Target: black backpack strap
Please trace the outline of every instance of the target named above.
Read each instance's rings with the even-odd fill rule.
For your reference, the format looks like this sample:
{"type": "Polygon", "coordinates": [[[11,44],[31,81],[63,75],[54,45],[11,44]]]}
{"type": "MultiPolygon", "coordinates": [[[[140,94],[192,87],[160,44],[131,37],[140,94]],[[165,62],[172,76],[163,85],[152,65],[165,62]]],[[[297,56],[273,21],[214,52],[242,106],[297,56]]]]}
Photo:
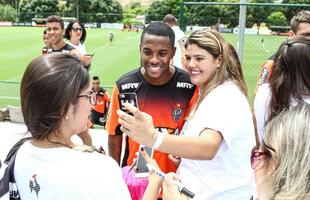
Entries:
{"type": "MultiPolygon", "coordinates": [[[[26,137],[28,138],[23,138],[20,140],[12,147],[7,155],[5,160],[4,163],[7,164],[7,168],[6,168],[3,176],[0,180],[0,197],[4,196],[10,189],[10,184],[17,184],[15,183],[14,172],[14,168],[16,155],[18,150],[26,140],[27,141],[31,139],[31,137],[26,137]]],[[[15,189],[13,192],[10,192],[10,200],[16,200],[20,199],[19,194],[16,188],[12,188],[15,189]]]]}

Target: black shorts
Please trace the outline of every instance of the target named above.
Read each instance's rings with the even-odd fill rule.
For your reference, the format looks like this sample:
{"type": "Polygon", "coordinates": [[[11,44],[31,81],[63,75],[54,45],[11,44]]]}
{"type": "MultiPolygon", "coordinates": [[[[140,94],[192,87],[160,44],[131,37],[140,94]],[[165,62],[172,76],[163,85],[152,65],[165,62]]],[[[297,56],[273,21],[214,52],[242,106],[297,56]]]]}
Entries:
{"type": "Polygon", "coordinates": [[[90,117],[91,115],[91,120],[93,124],[97,124],[98,125],[103,126],[105,125],[105,121],[106,121],[104,118],[104,114],[102,113],[100,113],[94,110],[91,110],[91,114],[90,117]]]}

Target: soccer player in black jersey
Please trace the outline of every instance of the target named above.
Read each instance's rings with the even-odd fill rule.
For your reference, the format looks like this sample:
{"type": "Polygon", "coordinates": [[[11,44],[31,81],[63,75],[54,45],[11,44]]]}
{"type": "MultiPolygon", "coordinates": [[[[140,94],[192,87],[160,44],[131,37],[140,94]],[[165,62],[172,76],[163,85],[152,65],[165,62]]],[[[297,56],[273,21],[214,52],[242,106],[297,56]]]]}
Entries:
{"type": "MultiPolygon", "coordinates": [[[[137,93],[137,97],[139,109],[152,115],[154,120],[154,124],[157,130],[167,134],[177,134],[183,124],[185,116],[191,104],[194,100],[196,96],[196,87],[191,83],[187,72],[181,69],[175,67],[170,64],[175,52],[174,41],[174,32],[170,27],[162,22],[156,22],[148,25],[144,30],[141,37],[140,46],[140,52],[141,66],[134,70],[127,73],[117,80],[114,87],[107,119],[106,128],[109,133],[109,154],[120,164],[121,159],[122,139],[122,133],[118,124],[116,111],[120,108],[117,94],[129,92],[137,93]]],[[[169,159],[167,154],[155,151],[154,156],[163,172],[167,173],[176,170],[176,166],[174,165],[173,161],[169,159]]],[[[131,165],[137,151],[139,150],[139,144],[127,137],[127,142],[125,154],[122,166],[131,165]]]]}

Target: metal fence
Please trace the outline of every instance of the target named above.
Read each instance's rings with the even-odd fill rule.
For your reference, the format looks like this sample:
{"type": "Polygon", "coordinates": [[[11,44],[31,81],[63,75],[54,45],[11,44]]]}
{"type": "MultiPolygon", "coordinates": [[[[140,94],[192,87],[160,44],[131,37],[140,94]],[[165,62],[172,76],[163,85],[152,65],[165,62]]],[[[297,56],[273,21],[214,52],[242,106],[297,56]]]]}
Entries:
{"type": "Polygon", "coordinates": [[[275,53],[282,42],[286,40],[289,35],[290,25],[290,19],[297,13],[302,10],[310,10],[310,4],[290,4],[258,3],[230,3],[208,2],[180,2],[180,7],[179,22],[184,31],[186,29],[191,31],[200,26],[215,29],[221,32],[225,39],[235,47],[242,62],[242,65],[249,91],[249,95],[253,101],[253,93],[260,68],[263,62],[269,58],[275,53]]]}

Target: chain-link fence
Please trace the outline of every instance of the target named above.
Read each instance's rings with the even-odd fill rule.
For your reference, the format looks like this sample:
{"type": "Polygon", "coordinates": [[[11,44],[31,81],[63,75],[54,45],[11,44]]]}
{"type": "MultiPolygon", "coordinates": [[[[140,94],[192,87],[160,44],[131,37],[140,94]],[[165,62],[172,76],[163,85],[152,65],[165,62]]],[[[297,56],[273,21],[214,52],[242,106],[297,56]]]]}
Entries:
{"type": "MultiPolygon", "coordinates": [[[[302,4],[249,4],[221,3],[211,2],[185,2],[180,4],[180,12],[179,23],[188,29],[187,36],[192,31],[198,28],[206,27],[210,28],[214,28],[221,32],[226,40],[233,45],[236,49],[240,50],[239,43],[240,39],[244,39],[242,66],[249,90],[249,95],[253,101],[253,93],[255,85],[262,63],[274,54],[281,43],[288,37],[290,28],[290,20],[294,14],[302,10],[310,10],[310,4],[300,5],[302,4]],[[239,36],[239,20],[240,6],[246,6],[246,18],[244,35],[239,36]]],[[[19,83],[3,81],[0,84],[0,107],[7,104],[15,105],[19,105],[19,83]]],[[[92,13],[75,12],[71,13],[57,13],[64,18],[76,17],[88,19],[87,22],[92,19],[96,22],[95,18],[90,18],[90,16],[99,15],[107,22],[109,17],[119,17],[118,13],[104,13],[98,14],[92,13]]],[[[45,17],[55,13],[41,13],[43,17],[45,17]]],[[[36,16],[41,16],[40,13],[36,13],[36,16]]],[[[16,13],[20,16],[24,13],[16,13]]],[[[27,25],[32,25],[30,21],[27,25]]],[[[109,85],[114,84],[111,81],[109,85]]],[[[134,45],[133,49],[137,48],[134,45]]]]}
{"type": "Polygon", "coordinates": [[[281,43],[289,36],[290,25],[290,21],[294,14],[295,14],[302,10],[310,10],[310,4],[276,4],[266,3],[262,4],[254,3],[245,4],[233,3],[201,2],[185,2],[180,4],[180,13],[179,20],[184,29],[191,31],[204,27],[221,31],[226,41],[230,43],[237,49],[239,54],[242,52],[242,64],[243,70],[248,87],[251,100],[253,100],[253,93],[261,65],[276,52],[281,43]],[[239,36],[239,23],[240,7],[242,6],[246,7],[245,28],[243,35],[239,36]],[[244,40],[243,46],[240,50],[240,40],[244,40]]]}

